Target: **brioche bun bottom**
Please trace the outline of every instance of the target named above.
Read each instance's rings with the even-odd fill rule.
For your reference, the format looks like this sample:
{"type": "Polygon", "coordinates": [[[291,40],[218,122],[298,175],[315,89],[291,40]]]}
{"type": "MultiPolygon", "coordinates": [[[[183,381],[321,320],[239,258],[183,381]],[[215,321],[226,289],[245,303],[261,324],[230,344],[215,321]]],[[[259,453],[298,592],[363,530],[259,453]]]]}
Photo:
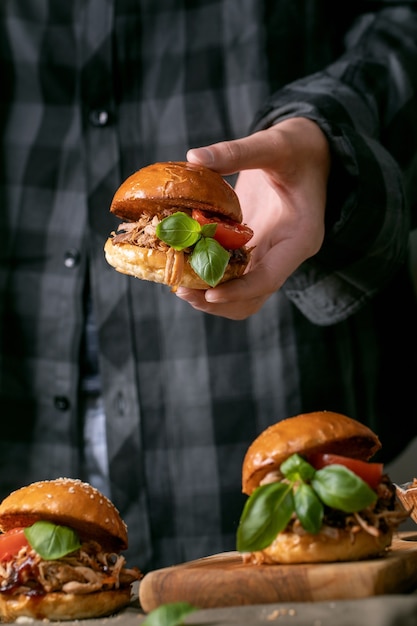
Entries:
{"type": "Polygon", "coordinates": [[[131,600],[131,592],[130,587],[118,590],[97,592],[80,595],[60,592],[53,592],[40,596],[29,596],[24,594],[12,595],[0,593],[0,615],[3,622],[12,622],[21,617],[28,617],[33,619],[58,621],[96,618],[111,615],[129,604],[131,600]]]}
{"type": "MultiPolygon", "coordinates": [[[[111,238],[108,238],[105,244],[104,251],[107,262],[119,272],[144,280],[163,284],[167,284],[166,277],[167,254],[160,250],[142,247],[127,243],[117,244],[113,244],[111,238]]],[[[189,263],[187,253],[184,257],[185,262],[180,282],[175,285],[169,285],[175,287],[181,286],[194,289],[208,289],[209,285],[196,274],[189,263]]],[[[219,284],[241,276],[244,272],[248,262],[237,262],[232,261],[227,267],[224,275],[219,284]]]]}
{"type": "Polygon", "coordinates": [[[292,532],[283,532],[279,533],[273,543],[263,550],[244,554],[244,561],[256,564],[272,564],[276,563],[285,564],[348,561],[356,561],[381,555],[392,543],[392,531],[376,536],[371,535],[365,531],[361,530],[353,534],[343,530],[339,530],[334,537],[322,532],[314,535],[309,533],[299,534],[292,532]]]}

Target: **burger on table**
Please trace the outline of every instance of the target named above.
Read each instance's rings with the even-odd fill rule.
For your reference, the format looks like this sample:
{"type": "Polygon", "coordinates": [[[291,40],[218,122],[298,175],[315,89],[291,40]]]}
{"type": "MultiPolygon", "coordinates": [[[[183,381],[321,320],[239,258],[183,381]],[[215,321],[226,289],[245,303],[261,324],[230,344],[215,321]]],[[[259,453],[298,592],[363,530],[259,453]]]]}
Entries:
{"type": "Polygon", "coordinates": [[[22,617],[55,620],[81,619],[113,614],[130,603],[133,583],[143,576],[138,568],[126,568],[125,557],[120,553],[128,548],[127,528],[113,503],[96,489],[87,483],[69,478],[60,478],[53,480],[36,482],[12,492],[0,505],[0,613],[2,621],[10,622],[22,617]]]}
{"type": "Polygon", "coordinates": [[[249,496],[244,506],[237,533],[237,548],[245,561],[257,564],[270,563],[311,563],[359,560],[384,554],[391,544],[394,531],[409,515],[396,497],[396,488],[384,470],[383,464],[368,461],[382,446],[375,433],[363,424],[344,415],[329,411],[317,411],[285,419],[269,427],[259,435],[247,450],[242,467],[242,491],[249,496]]]}

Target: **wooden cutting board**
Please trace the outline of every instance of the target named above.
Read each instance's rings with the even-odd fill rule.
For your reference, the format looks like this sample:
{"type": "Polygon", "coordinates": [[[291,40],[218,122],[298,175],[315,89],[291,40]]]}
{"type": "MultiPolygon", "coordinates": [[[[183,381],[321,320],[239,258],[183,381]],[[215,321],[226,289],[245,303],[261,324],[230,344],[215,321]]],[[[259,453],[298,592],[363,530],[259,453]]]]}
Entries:
{"type": "Polygon", "coordinates": [[[390,551],[383,557],[356,562],[284,565],[258,565],[244,564],[238,552],[226,552],[175,566],[153,571],[145,575],[139,586],[139,598],[142,609],[148,612],[167,602],[186,601],[200,608],[209,608],[293,601],[315,601],[364,598],[377,595],[407,592],[417,589],[417,532],[403,532],[395,536],[390,551]]]}

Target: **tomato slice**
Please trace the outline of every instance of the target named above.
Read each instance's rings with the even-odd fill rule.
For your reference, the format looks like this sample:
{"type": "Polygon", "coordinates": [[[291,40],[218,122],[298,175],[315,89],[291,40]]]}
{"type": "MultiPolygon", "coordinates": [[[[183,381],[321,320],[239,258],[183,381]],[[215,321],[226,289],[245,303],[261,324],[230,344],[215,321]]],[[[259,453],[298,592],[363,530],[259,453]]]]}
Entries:
{"type": "Polygon", "coordinates": [[[239,223],[225,217],[220,218],[209,214],[198,209],[192,209],[192,218],[199,222],[200,226],[211,223],[216,223],[217,227],[214,236],[218,243],[226,249],[233,250],[243,247],[253,236],[253,231],[247,225],[239,223]]]}
{"type": "Polygon", "coordinates": [[[25,536],[24,532],[24,528],[15,528],[3,534],[0,534],[0,562],[3,562],[11,560],[18,553],[22,547],[29,546],[29,544],[25,536]]]}
{"type": "Polygon", "coordinates": [[[309,456],[308,461],[317,470],[329,465],[337,464],[345,466],[352,471],[369,485],[373,489],[375,490],[380,482],[383,472],[383,463],[368,462],[360,460],[329,453],[316,453],[309,456]]]}

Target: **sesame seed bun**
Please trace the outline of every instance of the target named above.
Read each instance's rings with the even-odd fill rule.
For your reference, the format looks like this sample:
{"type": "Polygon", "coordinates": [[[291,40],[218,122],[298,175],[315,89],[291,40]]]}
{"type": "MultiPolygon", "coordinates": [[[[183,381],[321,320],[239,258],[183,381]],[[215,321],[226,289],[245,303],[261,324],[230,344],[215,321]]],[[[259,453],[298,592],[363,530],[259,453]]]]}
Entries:
{"type": "Polygon", "coordinates": [[[30,526],[38,521],[49,521],[57,525],[69,527],[76,531],[81,542],[80,548],[58,559],[43,558],[30,547],[23,546],[8,556],[0,568],[0,617],[2,622],[11,622],[21,618],[52,621],[75,620],[112,615],[128,605],[132,599],[132,583],[142,577],[140,569],[125,567],[125,558],[119,552],[128,547],[127,528],[112,502],[100,492],[89,484],[76,479],[58,478],[54,480],[34,482],[13,492],[0,503],[0,530],[5,533],[30,526]]]}
{"type": "Polygon", "coordinates": [[[13,492],[0,503],[0,529],[3,533],[18,527],[27,527],[40,520],[50,521],[56,524],[70,527],[77,531],[81,540],[95,539],[105,548],[118,552],[127,548],[128,544],[127,528],[116,508],[110,500],[89,484],[76,479],[64,478],[59,478],[52,480],[35,482],[13,492]]]}

